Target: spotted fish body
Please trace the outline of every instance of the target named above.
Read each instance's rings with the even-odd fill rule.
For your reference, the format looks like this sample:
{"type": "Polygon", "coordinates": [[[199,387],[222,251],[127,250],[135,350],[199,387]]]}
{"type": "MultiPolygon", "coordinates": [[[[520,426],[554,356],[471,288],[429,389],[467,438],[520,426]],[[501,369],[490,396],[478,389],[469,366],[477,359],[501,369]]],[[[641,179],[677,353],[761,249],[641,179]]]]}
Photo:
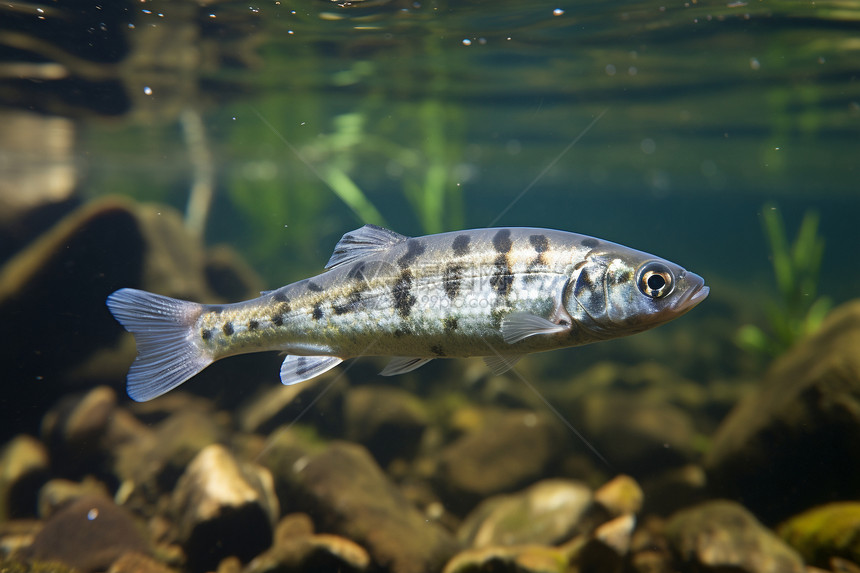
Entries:
{"type": "Polygon", "coordinates": [[[480,229],[409,238],[370,224],[343,236],[322,274],[266,293],[256,299],[228,305],[202,305],[131,289],[120,289],[106,301],[113,315],[136,337],[139,354],[128,374],[128,393],[134,400],[148,400],[174,388],[216,360],[237,354],[278,349],[288,354],[281,369],[281,382],[290,384],[313,378],[351,357],[374,354],[395,357],[382,373],[386,375],[408,372],[435,358],[483,356],[494,371],[503,373],[525,354],[590,343],[643,331],[678,317],[703,300],[709,292],[702,278],[668,261],[616,244],[568,232],[530,228],[480,229]]]}

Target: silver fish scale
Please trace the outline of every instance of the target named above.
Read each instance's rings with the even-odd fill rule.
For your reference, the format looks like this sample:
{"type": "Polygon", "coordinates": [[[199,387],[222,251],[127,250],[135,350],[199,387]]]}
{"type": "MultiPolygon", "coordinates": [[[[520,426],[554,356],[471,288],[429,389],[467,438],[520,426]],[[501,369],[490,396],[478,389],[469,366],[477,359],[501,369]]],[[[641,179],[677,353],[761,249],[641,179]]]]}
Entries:
{"type": "MultiPolygon", "coordinates": [[[[589,237],[544,229],[515,228],[464,231],[407,239],[383,251],[334,268],[318,276],[292,284],[252,300],[223,307],[200,317],[199,332],[211,332],[206,345],[219,357],[252,349],[281,349],[294,354],[325,354],[348,357],[366,354],[400,356],[452,356],[461,357],[493,354],[492,348],[504,348],[499,322],[509,313],[523,311],[547,318],[559,303],[562,290],[576,263],[581,261],[593,246],[589,237]]],[[[546,342],[539,339],[519,342],[518,353],[543,349],[546,342]]]]}

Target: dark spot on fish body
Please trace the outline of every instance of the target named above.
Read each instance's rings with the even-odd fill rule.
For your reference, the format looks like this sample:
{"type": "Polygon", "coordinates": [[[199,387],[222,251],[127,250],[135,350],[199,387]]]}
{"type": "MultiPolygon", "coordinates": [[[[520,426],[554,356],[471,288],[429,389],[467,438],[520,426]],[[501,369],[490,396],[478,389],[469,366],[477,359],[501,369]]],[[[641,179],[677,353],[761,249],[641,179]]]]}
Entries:
{"type": "Polygon", "coordinates": [[[251,331],[257,330],[259,327],[259,323],[257,320],[251,319],[248,323],[248,329],[251,331]]]}
{"type": "Polygon", "coordinates": [[[459,257],[467,255],[470,251],[470,242],[471,240],[469,236],[464,234],[456,236],[452,244],[452,249],[455,255],[459,257]]]}
{"type": "Polygon", "coordinates": [[[272,297],[274,301],[281,303],[289,303],[289,300],[283,292],[277,291],[273,294],[273,296],[272,297]]]}
{"type": "Polygon", "coordinates": [[[282,326],[283,324],[285,315],[291,311],[291,307],[289,299],[282,294],[274,296],[275,300],[279,301],[274,310],[270,318],[272,322],[275,326],[282,326]]]}
{"type": "Polygon", "coordinates": [[[412,274],[409,269],[405,269],[401,273],[392,290],[393,301],[396,309],[400,316],[404,318],[408,317],[412,308],[415,304],[417,299],[411,294],[412,280],[412,274]]]}
{"type": "Polygon", "coordinates": [[[501,229],[493,236],[492,242],[495,249],[498,253],[505,254],[511,250],[512,246],[512,242],[510,238],[511,232],[509,229],[501,229]]]}
{"type": "Polygon", "coordinates": [[[323,291],[323,287],[314,282],[310,280],[308,280],[306,285],[308,290],[314,292],[321,292],[323,291]]]}
{"type": "Polygon", "coordinates": [[[528,264],[525,280],[530,282],[537,278],[536,274],[546,269],[547,263],[545,254],[549,249],[549,242],[546,236],[542,235],[530,235],[529,240],[534,249],[537,254],[535,258],[528,264]]]}
{"type": "Polygon", "coordinates": [[[494,264],[496,269],[490,279],[490,283],[493,289],[501,296],[507,296],[510,292],[514,279],[508,260],[507,256],[503,254],[497,257],[494,264]]]}
{"type": "Polygon", "coordinates": [[[312,318],[317,321],[323,318],[324,314],[321,303],[316,303],[313,308],[312,313],[312,318]]]}
{"type": "Polygon", "coordinates": [[[539,234],[541,235],[531,235],[529,238],[531,244],[537,253],[543,253],[549,250],[549,241],[545,235],[539,234]]]}
{"type": "Polygon", "coordinates": [[[447,296],[451,300],[455,299],[459,292],[462,275],[463,266],[459,265],[448,265],[445,270],[443,281],[443,286],[447,296]]]}
{"type": "Polygon", "coordinates": [[[405,269],[415,261],[419,256],[425,252],[426,247],[420,239],[414,238],[409,238],[406,242],[406,253],[397,261],[401,269],[405,269]]]}
{"type": "Polygon", "coordinates": [[[583,239],[580,244],[585,247],[591,249],[595,248],[599,245],[599,241],[594,238],[588,237],[584,239],[583,239]]]}
{"type": "Polygon", "coordinates": [[[346,302],[333,305],[333,309],[336,315],[340,315],[356,311],[359,307],[361,303],[361,290],[356,290],[348,295],[346,302]]]}
{"type": "Polygon", "coordinates": [[[441,345],[431,345],[430,350],[434,355],[438,357],[443,357],[447,355],[441,345]]]}
{"type": "Polygon", "coordinates": [[[202,329],[200,335],[202,340],[207,340],[211,339],[212,335],[212,331],[209,329],[202,329]]]}
{"type": "Polygon", "coordinates": [[[458,330],[459,326],[458,323],[458,319],[455,317],[450,317],[443,320],[443,324],[445,332],[452,332],[458,330]]]}
{"type": "Polygon", "coordinates": [[[222,330],[225,336],[230,336],[235,333],[234,332],[234,328],[232,322],[228,322],[223,325],[222,330]]]}

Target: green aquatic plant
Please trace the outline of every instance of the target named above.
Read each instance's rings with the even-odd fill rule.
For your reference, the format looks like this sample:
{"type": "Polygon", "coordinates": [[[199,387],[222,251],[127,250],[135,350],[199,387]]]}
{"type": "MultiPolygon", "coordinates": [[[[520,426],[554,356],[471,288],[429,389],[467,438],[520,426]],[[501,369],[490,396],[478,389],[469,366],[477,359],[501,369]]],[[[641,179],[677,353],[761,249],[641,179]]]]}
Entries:
{"type": "Polygon", "coordinates": [[[752,324],[742,326],[736,334],[736,341],[741,347],[757,353],[774,356],[782,354],[798,340],[817,330],[832,306],[831,301],[825,297],[817,297],[820,267],[825,245],[824,239],[818,234],[819,216],[815,211],[806,211],[794,242],[790,246],[781,214],[775,204],[764,204],[762,211],[763,228],[768,244],[779,297],[775,300],[769,301],[765,309],[770,333],[752,324]]]}

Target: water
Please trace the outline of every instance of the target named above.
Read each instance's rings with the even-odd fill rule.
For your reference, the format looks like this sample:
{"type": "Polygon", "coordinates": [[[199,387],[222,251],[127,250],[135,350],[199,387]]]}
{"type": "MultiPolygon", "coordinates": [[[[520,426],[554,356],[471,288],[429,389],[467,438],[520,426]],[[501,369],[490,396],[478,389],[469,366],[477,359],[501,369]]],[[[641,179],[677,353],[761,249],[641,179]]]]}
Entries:
{"type": "MultiPolygon", "coordinates": [[[[595,365],[656,363],[698,388],[731,387],[697,430],[708,437],[750,380],[759,378],[771,358],[739,349],[733,338],[744,323],[768,328],[765,302],[779,299],[761,214],[765,204],[778,205],[791,241],[806,213],[817,212],[825,247],[815,291],[838,304],[857,297],[860,273],[855,263],[860,205],[855,168],[860,130],[858,7],[840,2],[417,2],[370,0],[362,2],[142,2],[9,5],[0,8],[0,109],[6,126],[0,140],[3,257],[20,251],[71,204],[117,194],[145,202],[162,202],[183,213],[207,245],[228,244],[262,277],[262,287],[273,288],[319,272],[341,234],[370,221],[409,235],[494,225],[550,227],[594,235],[671,259],[704,276],[711,288],[710,300],[676,323],[635,338],[530,358],[522,368],[529,382],[556,401],[576,379],[580,398],[591,391],[581,375],[595,365]],[[36,218],[25,216],[24,199],[48,206],[36,218]]],[[[80,252],[80,266],[92,265],[93,286],[41,285],[47,293],[71,287],[68,299],[88,311],[70,311],[44,343],[44,320],[24,320],[8,307],[18,342],[7,355],[13,385],[40,383],[50,391],[26,389],[3,409],[13,421],[1,434],[37,433],[41,414],[63,394],[93,384],[68,374],[81,365],[78,342],[66,342],[92,327],[101,346],[114,339],[116,328],[100,305],[117,270],[90,251],[80,252]]],[[[402,384],[426,398],[430,387],[484,401],[490,395],[521,404],[520,390],[483,388],[471,366],[453,362],[425,367],[402,384]]],[[[364,361],[348,375],[353,384],[377,384],[378,363],[364,361]]],[[[248,397],[235,389],[224,398],[228,368],[208,378],[221,404],[248,397]]],[[[269,383],[276,384],[277,359],[264,358],[269,383]]],[[[580,412],[560,409],[578,427],[580,412]]],[[[613,475],[592,457],[591,469],[613,475]]],[[[192,383],[194,393],[206,394],[208,385],[192,383]]],[[[530,407],[549,413],[536,399],[530,407]]],[[[101,380],[121,390],[121,381],[101,380]]]]}

